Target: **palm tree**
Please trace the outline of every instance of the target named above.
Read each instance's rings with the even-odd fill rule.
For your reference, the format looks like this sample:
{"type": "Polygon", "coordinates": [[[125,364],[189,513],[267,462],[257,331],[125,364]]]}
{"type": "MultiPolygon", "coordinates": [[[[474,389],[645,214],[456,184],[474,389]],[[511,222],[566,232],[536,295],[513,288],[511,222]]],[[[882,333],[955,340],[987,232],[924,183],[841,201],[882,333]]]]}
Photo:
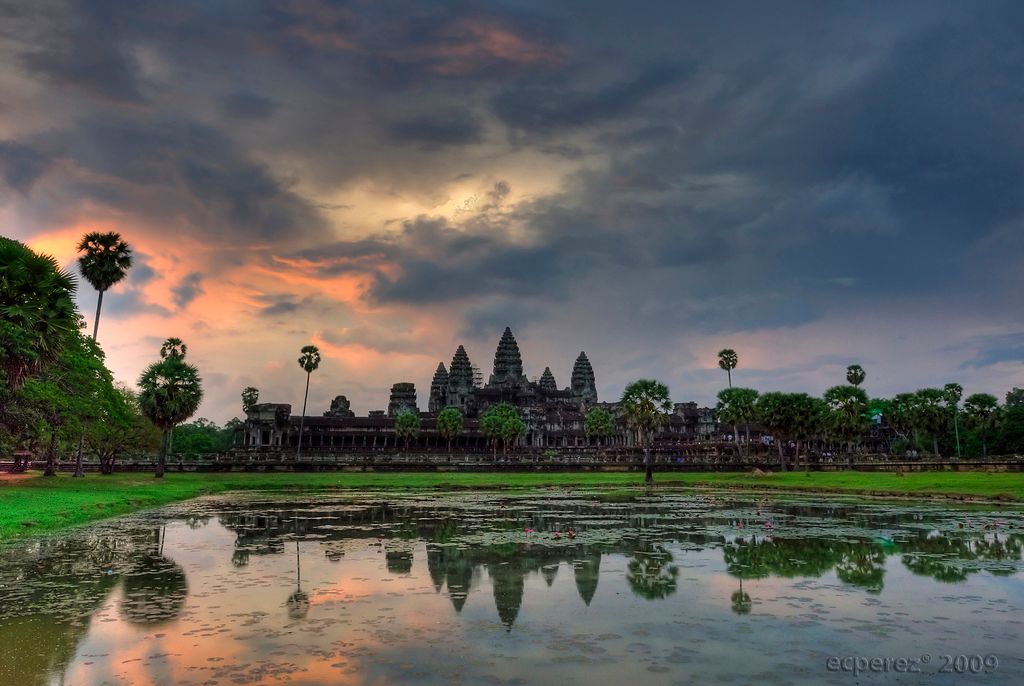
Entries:
{"type": "Polygon", "coordinates": [[[9,391],[17,391],[29,375],[37,372],[57,360],[69,340],[69,334],[76,334],[81,323],[72,299],[77,287],[74,276],[61,269],[53,257],[35,253],[22,243],[0,236],[0,359],[9,391]]]}
{"type": "Polygon", "coordinates": [[[650,455],[650,447],[656,431],[668,421],[668,415],[673,410],[668,387],[659,381],[647,379],[641,379],[631,383],[625,388],[620,403],[628,425],[635,433],[638,442],[643,449],[645,472],[644,482],[649,485],[653,480],[653,465],[650,455]]]}
{"type": "Polygon", "coordinates": [[[241,395],[243,411],[247,414],[253,410],[259,400],[259,390],[254,387],[250,386],[243,389],[241,395]]]}
{"type": "Polygon", "coordinates": [[[120,234],[113,232],[104,233],[90,232],[83,237],[77,248],[79,253],[84,253],[79,259],[79,267],[82,274],[98,293],[96,316],[94,323],[93,340],[97,339],[99,322],[104,292],[124,279],[132,264],[132,252],[128,244],[122,240],[120,234]]]}
{"type": "Polygon", "coordinates": [[[321,361],[321,356],[317,347],[313,345],[307,345],[300,349],[301,354],[297,361],[299,365],[307,374],[307,378],[302,415],[300,418],[300,427],[296,457],[297,460],[300,459],[304,427],[304,421],[311,373],[317,369],[321,361]]]}
{"type": "Polygon", "coordinates": [[[188,348],[186,344],[184,344],[180,338],[172,337],[165,340],[161,347],[160,354],[161,359],[175,358],[182,359],[186,356],[188,348]]]}
{"type": "Polygon", "coordinates": [[[854,364],[847,367],[846,374],[847,382],[856,387],[859,387],[866,377],[866,373],[860,364],[854,364]]]}
{"type": "Polygon", "coordinates": [[[971,424],[978,430],[983,444],[983,456],[987,457],[987,433],[997,422],[999,411],[998,402],[995,396],[983,393],[969,395],[965,400],[965,411],[971,424]]]}
{"type": "Polygon", "coordinates": [[[748,388],[737,387],[724,389],[718,393],[718,403],[716,407],[716,412],[721,421],[733,425],[736,446],[740,446],[738,424],[744,424],[746,428],[747,455],[749,452],[749,424],[756,419],[757,413],[756,402],[759,394],[757,390],[748,388]]]}
{"type": "Polygon", "coordinates": [[[780,469],[786,472],[786,462],[784,452],[785,441],[794,434],[795,419],[792,394],[777,392],[770,392],[759,396],[756,402],[756,410],[762,424],[771,432],[777,443],[780,469]]]}
{"type": "Polygon", "coordinates": [[[448,407],[439,412],[436,422],[438,431],[441,436],[447,440],[449,454],[451,451],[451,440],[460,434],[463,428],[464,422],[463,415],[457,407],[448,407]]]}
{"type": "Polygon", "coordinates": [[[947,398],[945,391],[935,388],[926,388],[916,391],[917,402],[916,407],[916,425],[931,436],[933,444],[933,455],[939,458],[938,437],[939,433],[946,429],[948,418],[946,410],[943,405],[947,398]]]}
{"type": "Polygon", "coordinates": [[[728,385],[731,389],[731,371],[737,367],[738,363],[738,354],[732,349],[724,349],[718,352],[718,359],[719,367],[727,372],[728,378],[728,385]]]}
{"type": "Polygon", "coordinates": [[[149,366],[141,375],[139,381],[140,392],[139,397],[140,410],[162,431],[163,436],[156,473],[156,478],[162,478],[166,468],[166,460],[170,442],[170,434],[175,426],[192,416],[198,408],[203,396],[200,378],[196,367],[187,363],[180,356],[168,356],[149,366]]]}
{"type": "MultiPolygon", "coordinates": [[[[117,283],[124,279],[132,263],[131,249],[121,238],[119,234],[113,232],[105,233],[91,232],[84,235],[77,248],[78,252],[84,253],[79,259],[79,267],[82,274],[98,293],[97,309],[92,339],[97,340],[99,322],[104,292],[117,283]]],[[[80,437],[76,455],[76,466],[75,477],[84,477],[83,456],[84,435],[80,437]]]]}
{"type": "Polygon", "coordinates": [[[852,451],[853,445],[863,434],[868,425],[869,421],[867,414],[868,404],[867,394],[860,388],[851,385],[832,387],[826,391],[823,397],[829,408],[826,418],[828,433],[846,443],[849,462],[852,466],[852,451]]]}
{"type": "Polygon", "coordinates": [[[945,399],[947,406],[952,410],[954,422],[954,428],[957,452],[957,457],[961,458],[961,446],[958,425],[958,420],[959,402],[962,397],[963,389],[961,385],[957,383],[947,383],[944,387],[945,399]]]}

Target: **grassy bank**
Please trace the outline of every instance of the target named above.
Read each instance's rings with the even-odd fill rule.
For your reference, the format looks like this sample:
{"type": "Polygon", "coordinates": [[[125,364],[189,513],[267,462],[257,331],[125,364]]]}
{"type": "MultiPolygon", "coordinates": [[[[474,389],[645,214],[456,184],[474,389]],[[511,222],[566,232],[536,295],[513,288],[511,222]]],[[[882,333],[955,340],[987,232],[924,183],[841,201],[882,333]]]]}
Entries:
{"type": "MultiPolygon", "coordinates": [[[[40,476],[17,481],[0,479],[0,540],[68,527],[102,518],[199,496],[236,490],[268,490],[524,488],[551,486],[612,487],[639,486],[642,479],[641,473],[311,473],[169,474],[161,481],[148,474],[91,475],[81,480],[66,475],[45,479],[40,476]]],[[[803,474],[799,472],[758,477],[739,473],[677,473],[656,475],[657,486],[708,486],[901,496],[938,496],[1024,502],[1024,473],[944,472],[911,473],[901,476],[890,473],[848,472],[803,474]]]]}

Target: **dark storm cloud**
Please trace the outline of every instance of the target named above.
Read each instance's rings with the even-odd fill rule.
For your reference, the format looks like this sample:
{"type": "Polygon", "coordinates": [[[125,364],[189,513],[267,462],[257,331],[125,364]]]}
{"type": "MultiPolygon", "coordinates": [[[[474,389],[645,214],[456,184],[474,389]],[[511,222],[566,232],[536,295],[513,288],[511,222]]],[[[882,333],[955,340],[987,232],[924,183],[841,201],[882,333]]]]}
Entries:
{"type": "Polygon", "coordinates": [[[326,222],[317,208],[278,179],[266,166],[251,159],[220,130],[183,118],[154,120],[125,117],[89,118],[79,120],[71,130],[44,134],[38,143],[90,173],[74,184],[81,196],[101,199],[107,205],[153,217],[172,215],[189,217],[198,231],[223,238],[256,239],[293,239],[326,234],[326,222]]]}
{"type": "Polygon", "coordinates": [[[258,314],[263,317],[278,317],[293,314],[299,311],[311,299],[300,299],[293,295],[287,294],[282,295],[276,295],[260,296],[259,299],[267,304],[259,309],[258,314]]]}
{"type": "Polygon", "coordinates": [[[1016,333],[982,339],[977,353],[974,358],[961,365],[962,369],[986,367],[1002,363],[1024,363],[1024,332],[1016,333]]]}
{"type": "Polygon", "coordinates": [[[202,283],[203,279],[202,274],[195,272],[188,275],[177,285],[171,289],[173,302],[180,310],[186,307],[197,297],[203,293],[202,283]]]}
{"type": "Polygon", "coordinates": [[[546,86],[524,85],[505,91],[496,97],[493,104],[495,114],[510,127],[534,133],[553,133],[561,129],[587,126],[625,115],[649,98],[675,85],[686,76],[689,70],[675,63],[655,65],[644,69],[638,76],[623,82],[612,83],[594,91],[580,92],[567,88],[565,83],[546,86]]]}
{"type": "MultiPolygon", "coordinates": [[[[54,119],[0,145],[0,178],[18,194],[36,196],[54,175],[69,175],[62,190],[39,207],[78,202],[149,217],[184,219],[199,236],[240,248],[259,243],[317,275],[368,274],[371,302],[418,306],[461,302],[454,327],[493,330],[509,320],[527,325],[573,307],[614,320],[650,339],[686,332],[715,333],[804,324],[848,308],[904,299],[908,318],[930,303],[924,296],[957,294],[972,305],[950,305],[950,318],[966,312],[995,323],[1020,314],[1024,160],[1024,7],[1018,3],[907,2],[878,8],[855,3],[657,3],[641,10],[618,3],[346,2],[287,0],[244,3],[67,2],[19,10],[18,72],[37,82],[54,119]],[[357,184],[380,189],[417,208],[441,206],[456,174],[463,181],[528,176],[549,161],[567,171],[545,188],[480,190],[474,210],[445,218],[394,211],[385,227],[360,223],[360,206],[344,194],[357,184]]],[[[308,303],[296,294],[267,300],[260,314],[281,317],[297,313],[308,303]]],[[[1019,341],[987,346],[975,363],[1015,358],[1019,341]]]]}
{"type": "Polygon", "coordinates": [[[27,145],[12,141],[0,141],[0,176],[7,186],[23,194],[28,194],[36,180],[43,174],[50,162],[48,156],[27,145]]]}
{"type": "Polygon", "coordinates": [[[397,143],[409,143],[422,145],[428,149],[451,145],[462,145],[479,142],[482,136],[483,128],[479,120],[467,111],[448,111],[445,112],[425,114],[397,121],[388,126],[387,133],[390,140],[397,143]]]}
{"type": "Polygon", "coordinates": [[[246,91],[238,91],[225,96],[222,103],[223,112],[232,118],[242,120],[259,120],[268,118],[274,113],[278,106],[276,102],[258,94],[246,91]]]}
{"type": "Polygon", "coordinates": [[[91,97],[126,103],[140,103],[144,100],[138,64],[122,40],[122,17],[117,4],[105,2],[74,3],[64,4],[41,2],[31,7],[41,16],[47,15],[47,21],[37,26],[42,32],[36,45],[21,55],[22,66],[30,73],[59,88],[72,88],[91,97]]]}

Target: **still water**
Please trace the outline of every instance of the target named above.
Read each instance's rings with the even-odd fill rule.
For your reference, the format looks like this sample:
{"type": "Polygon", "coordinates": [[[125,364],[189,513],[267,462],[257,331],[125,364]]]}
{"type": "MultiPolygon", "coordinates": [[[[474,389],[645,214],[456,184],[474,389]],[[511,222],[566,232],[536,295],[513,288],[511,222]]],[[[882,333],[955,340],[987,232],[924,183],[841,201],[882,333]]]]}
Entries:
{"type": "Polygon", "coordinates": [[[553,490],[527,494],[231,495],[205,498],[76,530],[71,534],[0,546],[0,684],[493,684],[706,684],[1024,683],[1024,511],[848,500],[745,497],[725,493],[661,492],[653,495],[553,490]]]}

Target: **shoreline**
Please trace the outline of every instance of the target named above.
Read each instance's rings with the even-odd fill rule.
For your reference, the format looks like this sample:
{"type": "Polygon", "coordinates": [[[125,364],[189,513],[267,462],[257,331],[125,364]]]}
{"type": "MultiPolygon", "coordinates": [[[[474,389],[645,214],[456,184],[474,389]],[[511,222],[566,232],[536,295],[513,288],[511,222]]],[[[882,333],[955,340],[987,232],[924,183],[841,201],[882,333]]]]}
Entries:
{"type": "MultiPolygon", "coordinates": [[[[451,491],[468,490],[520,490],[553,487],[644,489],[640,473],[586,473],[574,472],[514,473],[500,472],[466,473],[407,472],[403,473],[301,473],[169,474],[159,481],[148,473],[123,473],[76,478],[64,474],[46,479],[37,473],[18,478],[0,477],[0,542],[61,531],[98,520],[204,496],[234,491],[280,492],[323,492],[357,490],[451,491]]],[[[748,473],[655,473],[654,487],[737,490],[776,495],[789,494],[879,498],[899,500],[935,500],[967,504],[1024,505],[1024,473],[956,472],[922,472],[905,474],[861,472],[792,472],[755,475],[748,473]]]]}

